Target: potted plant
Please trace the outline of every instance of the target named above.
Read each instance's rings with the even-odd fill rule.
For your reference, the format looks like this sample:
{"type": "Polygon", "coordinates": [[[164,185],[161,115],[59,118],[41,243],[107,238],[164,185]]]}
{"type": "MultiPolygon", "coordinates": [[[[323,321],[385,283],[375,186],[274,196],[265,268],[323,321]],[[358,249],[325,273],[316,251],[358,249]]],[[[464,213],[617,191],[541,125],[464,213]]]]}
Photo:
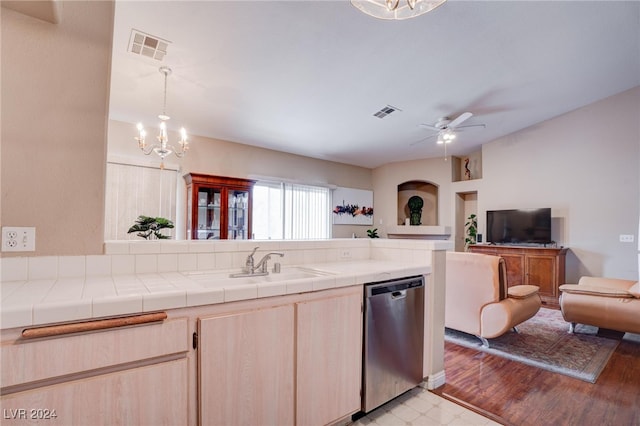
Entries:
{"type": "Polygon", "coordinates": [[[375,229],[371,229],[367,230],[367,234],[369,238],[379,238],[379,236],[377,232],[377,228],[373,228],[375,229]]]}
{"type": "Polygon", "coordinates": [[[465,240],[465,250],[468,250],[468,246],[472,244],[476,244],[477,230],[477,217],[475,214],[471,214],[467,219],[467,221],[465,224],[465,231],[466,235],[465,240]]]}
{"type": "Polygon", "coordinates": [[[174,228],[174,225],[172,221],[168,219],[160,217],[151,217],[140,215],[136,220],[134,225],[129,228],[128,233],[137,232],[137,236],[147,239],[170,239],[170,236],[164,235],[160,232],[162,229],[169,228],[174,228]]]}

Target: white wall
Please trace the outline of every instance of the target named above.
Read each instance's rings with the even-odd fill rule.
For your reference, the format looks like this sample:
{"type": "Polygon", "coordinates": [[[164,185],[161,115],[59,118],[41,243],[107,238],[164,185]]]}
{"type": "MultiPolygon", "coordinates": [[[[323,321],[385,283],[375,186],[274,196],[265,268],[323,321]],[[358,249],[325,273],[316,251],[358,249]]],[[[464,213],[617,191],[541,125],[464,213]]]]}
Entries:
{"type": "Polygon", "coordinates": [[[395,218],[395,184],[406,180],[426,179],[440,186],[439,225],[451,226],[456,234],[465,232],[461,226],[455,229],[456,193],[477,192],[478,232],[484,234],[486,210],[509,208],[529,208],[552,207],[552,237],[558,244],[571,248],[567,258],[566,282],[576,282],[581,275],[590,275],[638,279],[638,265],[635,244],[619,242],[619,234],[635,234],[638,228],[640,183],[640,86],[633,89],[531,127],[484,145],[482,152],[483,179],[451,183],[449,164],[439,159],[421,160],[383,165],[373,171],[376,219],[389,223],[390,218],[395,218]]]}

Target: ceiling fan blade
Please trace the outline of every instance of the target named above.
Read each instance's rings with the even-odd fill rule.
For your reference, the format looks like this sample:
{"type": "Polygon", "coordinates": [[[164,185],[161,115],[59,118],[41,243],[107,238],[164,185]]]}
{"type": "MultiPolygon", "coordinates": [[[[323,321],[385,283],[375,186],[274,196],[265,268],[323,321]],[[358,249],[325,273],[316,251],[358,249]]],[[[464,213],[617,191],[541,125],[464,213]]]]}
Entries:
{"type": "Polygon", "coordinates": [[[427,141],[427,140],[438,136],[436,135],[432,135],[414,142],[410,143],[410,146],[413,146],[421,143],[427,141]]]}
{"type": "Polygon", "coordinates": [[[425,124],[419,124],[418,127],[424,128],[430,130],[432,130],[438,132],[442,129],[439,128],[431,125],[425,124]]]}
{"type": "Polygon", "coordinates": [[[449,123],[447,127],[451,128],[455,128],[463,122],[472,117],[474,115],[470,112],[464,112],[455,119],[449,123]]]}
{"type": "Polygon", "coordinates": [[[484,124],[475,124],[471,125],[458,126],[454,129],[457,131],[461,131],[465,129],[474,128],[484,128],[487,126],[484,124]]]}

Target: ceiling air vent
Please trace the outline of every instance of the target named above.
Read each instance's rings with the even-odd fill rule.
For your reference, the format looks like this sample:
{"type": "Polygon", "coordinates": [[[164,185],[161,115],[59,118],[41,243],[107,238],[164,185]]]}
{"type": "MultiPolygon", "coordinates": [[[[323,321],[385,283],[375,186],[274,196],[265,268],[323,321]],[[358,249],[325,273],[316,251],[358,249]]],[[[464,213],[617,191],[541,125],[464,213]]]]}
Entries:
{"type": "Polygon", "coordinates": [[[161,62],[167,53],[167,49],[170,42],[155,36],[150,35],[134,29],[132,29],[130,38],[128,51],[137,55],[148,57],[161,62]]]}
{"type": "Polygon", "coordinates": [[[381,119],[384,118],[392,113],[396,111],[401,111],[401,110],[397,108],[390,105],[386,106],[375,113],[372,115],[381,119]]]}

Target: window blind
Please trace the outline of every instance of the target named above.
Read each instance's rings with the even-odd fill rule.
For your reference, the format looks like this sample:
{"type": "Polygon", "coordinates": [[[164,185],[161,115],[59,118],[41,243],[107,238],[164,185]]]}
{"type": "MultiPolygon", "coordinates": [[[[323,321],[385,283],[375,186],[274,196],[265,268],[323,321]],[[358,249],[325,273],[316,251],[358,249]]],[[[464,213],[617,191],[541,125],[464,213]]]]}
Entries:
{"type": "Polygon", "coordinates": [[[328,188],[318,186],[277,182],[259,182],[254,186],[253,205],[253,230],[255,239],[323,239],[331,237],[331,211],[330,206],[331,194],[328,188]]]}

